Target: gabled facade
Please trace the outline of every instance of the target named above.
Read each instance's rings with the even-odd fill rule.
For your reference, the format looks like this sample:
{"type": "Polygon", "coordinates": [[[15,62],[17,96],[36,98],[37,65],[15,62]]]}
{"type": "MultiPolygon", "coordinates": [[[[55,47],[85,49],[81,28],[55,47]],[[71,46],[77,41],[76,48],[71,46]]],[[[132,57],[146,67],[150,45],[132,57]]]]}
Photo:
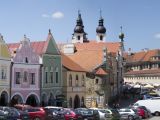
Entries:
{"type": "Polygon", "coordinates": [[[2,35],[0,35],[0,105],[8,105],[8,104],[10,100],[10,79],[11,81],[10,76],[10,72],[11,62],[11,58],[9,50],[7,45],[4,40],[2,35]]]}
{"type": "Polygon", "coordinates": [[[66,99],[66,107],[75,108],[85,107],[86,101],[85,103],[86,91],[86,71],[81,67],[73,61],[68,57],[66,55],[62,55],[63,72],[63,94],[65,95],[66,99]]]}
{"type": "Polygon", "coordinates": [[[41,89],[41,104],[44,105],[53,105],[62,106],[62,103],[64,99],[63,97],[62,88],[62,83],[63,85],[61,78],[62,67],[61,60],[61,55],[58,49],[55,41],[50,31],[49,31],[47,39],[45,42],[42,53],[41,54],[42,64],[42,68],[41,73],[42,71],[41,89]]]}
{"type": "Polygon", "coordinates": [[[11,87],[11,105],[17,104],[18,103],[29,104],[35,106],[39,105],[40,103],[40,69],[39,58],[38,54],[34,52],[33,48],[32,48],[30,40],[25,36],[24,37],[22,41],[20,41],[19,47],[14,52],[12,60],[13,64],[12,65],[12,71],[11,78],[12,76],[11,87]]]}

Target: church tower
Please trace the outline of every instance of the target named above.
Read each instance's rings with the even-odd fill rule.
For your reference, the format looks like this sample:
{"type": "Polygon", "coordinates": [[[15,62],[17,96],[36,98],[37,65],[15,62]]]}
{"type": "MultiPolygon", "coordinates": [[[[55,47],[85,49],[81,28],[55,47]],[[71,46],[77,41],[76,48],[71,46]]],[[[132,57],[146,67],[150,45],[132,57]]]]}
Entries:
{"type": "Polygon", "coordinates": [[[96,29],[96,38],[97,42],[105,42],[106,36],[106,29],[103,24],[103,20],[104,21],[101,14],[101,10],[100,12],[100,17],[98,27],[96,29]]]}
{"type": "Polygon", "coordinates": [[[88,42],[87,37],[86,38],[87,33],[85,33],[83,23],[83,21],[81,17],[80,11],[78,11],[78,16],[75,28],[74,27],[74,32],[72,38],[72,43],[81,43],[88,42]]]}

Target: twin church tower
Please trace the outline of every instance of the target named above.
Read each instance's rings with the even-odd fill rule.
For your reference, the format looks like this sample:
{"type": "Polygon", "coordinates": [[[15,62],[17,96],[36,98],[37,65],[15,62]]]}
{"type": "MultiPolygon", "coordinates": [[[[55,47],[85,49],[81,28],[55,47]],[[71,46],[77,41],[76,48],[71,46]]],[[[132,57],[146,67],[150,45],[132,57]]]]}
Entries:
{"type": "MultiPolygon", "coordinates": [[[[84,30],[83,20],[82,19],[81,14],[78,10],[78,17],[76,23],[76,27],[75,25],[74,32],[72,38],[72,43],[82,43],[89,42],[87,38],[87,34],[84,30]]],[[[100,12],[100,17],[98,27],[96,29],[96,38],[97,42],[105,42],[106,34],[106,29],[103,24],[103,20],[104,21],[101,15],[101,10],[100,12]]]]}

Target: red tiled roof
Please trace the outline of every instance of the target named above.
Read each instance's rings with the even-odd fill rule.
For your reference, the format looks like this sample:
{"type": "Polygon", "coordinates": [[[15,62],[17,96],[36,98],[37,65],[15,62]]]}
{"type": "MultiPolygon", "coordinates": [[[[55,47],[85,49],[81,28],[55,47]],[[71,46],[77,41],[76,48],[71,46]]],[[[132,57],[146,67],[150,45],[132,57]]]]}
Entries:
{"type": "Polygon", "coordinates": [[[79,65],[72,60],[68,57],[62,53],[61,56],[62,54],[62,62],[63,66],[69,69],[70,70],[75,71],[83,72],[87,71],[84,69],[79,65]]]}
{"type": "Polygon", "coordinates": [[[142,52],[133,53],[132,55],[127,55],[126,53],[124,57],[126,58],[127,62],[133,62],[146,61],[150,61],[152,56],[158,56],[160,52],[160,50],[158,49],[153,49],[155,50],[140,51],[142,52]]]}
{"type": "MultiPolygon", "coordinates": [[[[43,49],[46,41],[38,41],[34,42],[31,42],[31,45],[35,52],[40,55],[43,53],[43,49]]],[[[16,51],[19,47],[20,43],[11,43],[7,44],[12,54],[12,51],[16,51]]]]}
{"type": "Polygon", "coordinates": [[[86,69],[87,71],[91,72],[96,68],[103,63],[103,49],[106,48],[107,48],[107,51],[115,54],[116,53],[118,52],[120,47],[120,43],[118,42],[112,43],[114,42],[99,42],[99,43],[95,41],[91,41],[87,43],[76,43],[75,46],[77,51],[73,54],[72,55],[68,55],[71,59],[82,67],[86,69]]]}
{"type": "Polygon", "coordinates": [[[101,68],[99,68],[96,72],[97,75],[106,75],[108,73],[105,71],[101,68]]]}
{"type": "Polygon", "coordinates": [[[147,70],[143,70],[135,71],[130,71],[124,74],[127,75],[136,75],[149,74],[147,75],[152,74],[160,74],[160,69],[151,69],[147,70]]]}
{"type": "Polygon", "coordinates": [[[83,51],[79,51],[71,55],[67,55],[68,57],[78,64],[83,68],[84,68],[88,71],[91,72],[97,67],[102,64],[103,60],[103,54],[102,50],[85,50],[83,51]]]}
{"type": "Polygon", "coordinates": [[[91,41],[87,43],[77,43],[75,44],[76,48],[78,51],[83,50],[103,50],[103,48],[107,48],[107,51],[110,52],[117,53],[120,47],[120,42],[99,42],[99,43],[95,41],[91,41]]]}

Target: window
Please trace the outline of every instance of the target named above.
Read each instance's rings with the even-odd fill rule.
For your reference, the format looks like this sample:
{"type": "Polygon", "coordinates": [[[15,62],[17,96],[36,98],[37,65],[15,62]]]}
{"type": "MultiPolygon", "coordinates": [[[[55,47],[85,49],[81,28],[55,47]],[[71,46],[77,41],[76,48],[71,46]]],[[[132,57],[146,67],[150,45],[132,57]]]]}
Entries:
{"type": "Polygon", "coordinates": [[[56,83],[58,83],[58,71],[56,71],[56,83]]]}
{"type": "Polygon", "coordinates": [[[58,67],[56,67],[55,72],[56,79],[56,83],[58,83],[58,78],[59,80],[58,73],[58,67]]]}
{"type": "Polygon", "coordinates": [[[25,63],[28,63],[28,58],[26,57],[25,59],[25,63]]]}
{"type": "Polygon", "coordinates": [[[4,69],[2,69],[1,72],[1,78],[2,80],[6,79],[6,73],[4,69]]]}
{"type": "Polygon", "coordinates": [[[78,85],[78,75],[76,75],[76,80],[75,83],[77,87],[78,85]]]}
{"type": "Polygon", "coordinates": [[[83,76],[82,74],[82,86],[85,86],[84,74],[83,76]]]}
{"type": "Polygon", "coordinates": [[[50,72],[50,78],[52,84],[53,82],[53,72],[50,72]]]}
{"type": "Polygon", "coordinates": [[[95,83],[98,84],[99,80],[100,79],[96,79],[95,83]]]}
{"type": "Polygon", "coordinates": [[[45,78],[47,84],[48,82],[48,74],[49,73],[45,72],[45,78]]]}
{"type": "Polygon", "coordinates": [[[101,42],[103,40],[103,36],[101,34],[100,38],[101,42]]]}
{"type": "Polygon", "coordinates": [[[24,82],[27,82],[28,78],[28,75],[27,71],[24,71],[24,82]]]}
{"type": "Polygon", "coordinates": [[[77,36],[78,40],[80,40],[80,36],[77,36]]]}
{"type": "Polygon", "coordinates": [[[15,76],[16,74],[15,78],[16,76],[15,80],[16,79],[15,83],[16,81],[16,84],[20,84],[20,72],[16,72],[15,76]]]}
{"type": "Polygon", "coordinates": [[[30,82],[32,85],[35,84],[35,73],[30,73],[30,79],[31,81],[30,82]]]}
{"type": "Polygon", "coordinates": [[[70,73],[69,78],[69,86],[72,86],[72,75],[70,73]]]}

